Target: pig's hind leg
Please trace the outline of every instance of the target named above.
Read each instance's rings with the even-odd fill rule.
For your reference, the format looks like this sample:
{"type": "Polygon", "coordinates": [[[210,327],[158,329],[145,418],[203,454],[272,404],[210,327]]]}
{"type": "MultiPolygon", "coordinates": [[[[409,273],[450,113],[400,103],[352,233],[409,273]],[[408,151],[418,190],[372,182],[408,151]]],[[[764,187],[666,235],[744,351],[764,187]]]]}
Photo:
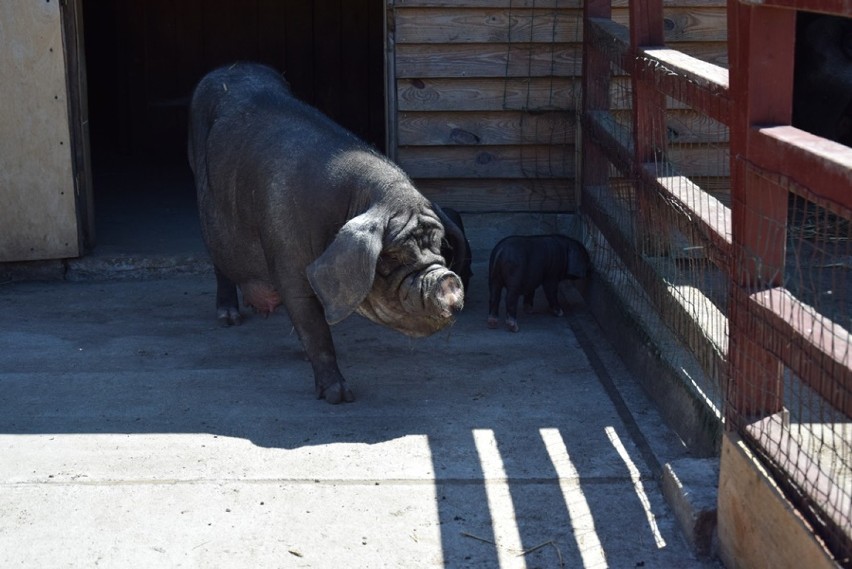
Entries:
{"type": "Polygon", "coordinates": [[[499,320],[499,306],[502,294],[503,284],[501,275],[497,274],[492,270],[489,275],[489,309],[487,322],[487,326],[492,329],[497,328],[499,320]]]}
{"type": "Polygon", "coordinates": [[[559,280],[547,280],[542,285],[547,300],[550,307],[551,312],[554,316],[561,317],[564,313],[558,301],[558,288],[559,280]]]}
{"type": "Polygon", "coordinates": [[[239,304],[236,284],[226,276],[214,264],[214,270],[217,283],[216,308],[217,308],[217,321],[223,326],[227,326],[238,325],[243,321],[239,309],[239,304]]]}
{"type": "Polygon", "coordinates": [[[532,314],[534,310],[535,289],[534,289],[524,294],[523,299],[523,309],[526,314],[532,314]]]}
{"type": "Polygon", "coordinates": [[[521,294],[518,286],[512,286],[511,284],[507,287],[506,302],[506,325],[508,330],[512,332],[519,332],[519,327],[517,321],[517,309],[521,294]]]}

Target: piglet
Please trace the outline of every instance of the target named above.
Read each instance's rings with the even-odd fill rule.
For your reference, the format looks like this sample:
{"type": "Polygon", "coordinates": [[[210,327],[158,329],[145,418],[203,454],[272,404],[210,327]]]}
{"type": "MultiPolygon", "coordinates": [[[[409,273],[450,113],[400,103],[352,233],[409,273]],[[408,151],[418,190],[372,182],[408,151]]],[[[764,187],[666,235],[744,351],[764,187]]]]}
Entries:
{"type": "Polygon", "coordinates": [[[525,312],[532,312],[535,291],[540,285],[543,289],[552,313],[557,316],[562,316],[563,312],[557,301],[558,284],[561,280],[585,279],[590,269],[589,254],[580,242],[563,235],[552,234],[531,236],[510,236],[503,239],[492,250],[489,262],[489,313],[487,323],[489,328],[496,328],[498,324],[499,306],[503,289],[506,288],[506,326],[511,331],[516,333],[519,329],[517,322],[517,306],[519,297],[523,295],[525,312]]]}

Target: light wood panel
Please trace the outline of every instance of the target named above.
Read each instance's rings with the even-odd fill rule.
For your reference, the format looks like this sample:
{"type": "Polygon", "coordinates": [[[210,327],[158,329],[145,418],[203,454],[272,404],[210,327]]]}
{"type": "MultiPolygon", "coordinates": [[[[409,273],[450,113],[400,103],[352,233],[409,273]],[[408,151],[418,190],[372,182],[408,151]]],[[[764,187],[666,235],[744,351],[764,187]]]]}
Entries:
{"type": "Polygon", "coordinates": [[[17,261],[77,257],[80,253],[71,140],[69,124],[61,14],[58,2],[1,2],[0,7],[0,20],[3,24],[0,36],[0,77],[6,78],[0,85],[0,189],[3,197],[0,214],[0,261],[17,261]]]}

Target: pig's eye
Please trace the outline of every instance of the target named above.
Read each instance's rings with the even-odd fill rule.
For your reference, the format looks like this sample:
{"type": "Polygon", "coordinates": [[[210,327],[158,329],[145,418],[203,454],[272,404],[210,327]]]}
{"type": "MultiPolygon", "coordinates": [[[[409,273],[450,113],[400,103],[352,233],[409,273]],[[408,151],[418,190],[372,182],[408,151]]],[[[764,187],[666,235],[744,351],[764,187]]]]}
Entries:
{"type": "Polygon", "coordinates": [[[394,264],[393,259],[389,255],[383,254],[379,256],[376,267],[376,272],[382,276],[387,277],[390,273],[394,264]]]}
{"type": "Polygon", "coordinates": [[[417,243],[421,251],[429,251],[436,254],[440,254],[441,240],[437,232],[432,232],[428,233],[425,233],[418,238],[417,243]]]}
{"type": "Polygon", "coordinates": [[[379,256],[376,267],[376,271],[381,275],[386,277],[399,267],[407,264],[405,252],[398,250],[389,250],[384,252],[379,256]]]}

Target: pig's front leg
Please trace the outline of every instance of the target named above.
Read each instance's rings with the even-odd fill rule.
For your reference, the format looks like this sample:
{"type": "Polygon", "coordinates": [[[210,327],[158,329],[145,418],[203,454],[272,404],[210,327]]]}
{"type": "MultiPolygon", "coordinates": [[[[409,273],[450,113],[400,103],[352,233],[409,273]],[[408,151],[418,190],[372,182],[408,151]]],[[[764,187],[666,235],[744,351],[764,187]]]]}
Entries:
{"type": "Polygon", "coordinates": [[[217,283],[217,294],[216,298],[217,318],[218,322],[224,326],[239,325],[242,320],[239,309],[239,303],[236,284],[227,277],[214,264],[214,270],[217,283]]]}
{"type": "Polygon", "coordinates": [[[354,394],[348,386],[337,365],[336,355],[330,328],[326,321],[322,305],[312,292],[302,289],[297,294],[289,293],[284,295],[284,302],[293,324],[313,369],[317,399],[324,399],[329,403],[334,404],[354,401],[354,394]]]}

